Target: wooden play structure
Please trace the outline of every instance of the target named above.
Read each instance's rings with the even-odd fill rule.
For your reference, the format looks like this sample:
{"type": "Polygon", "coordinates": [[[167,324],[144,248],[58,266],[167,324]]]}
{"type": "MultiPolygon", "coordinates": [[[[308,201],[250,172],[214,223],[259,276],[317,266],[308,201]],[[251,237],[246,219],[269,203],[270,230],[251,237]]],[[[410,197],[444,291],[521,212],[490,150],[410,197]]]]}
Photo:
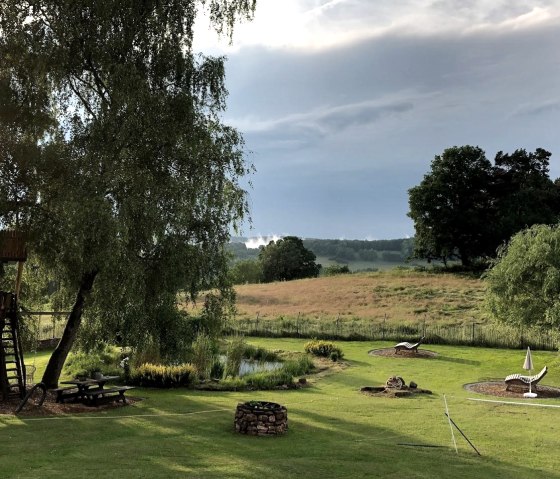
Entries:
{"type": "Polygon", "coordinates": [[[20,338],[18,299],[23,269],[23,264],[27,258],[25,239],[19,232],[9,231],[0,231],[0,263],[17,262],[18,266],[14,292],[0,291],[0,390],[1,400],[6,401],[9,397],[24,398],[26,391],[26,372],[20,338]]]}

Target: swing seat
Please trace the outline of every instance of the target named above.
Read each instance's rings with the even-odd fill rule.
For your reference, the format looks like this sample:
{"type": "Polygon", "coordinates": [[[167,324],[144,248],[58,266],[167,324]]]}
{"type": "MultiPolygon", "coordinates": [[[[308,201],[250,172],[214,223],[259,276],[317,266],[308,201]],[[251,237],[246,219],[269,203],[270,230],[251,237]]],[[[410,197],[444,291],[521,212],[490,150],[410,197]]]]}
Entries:
{"type": "Polygon", "coordinates": [[[531,376],[527,376],[519,374],[514,374],[510,375],[505,378],[506,390],[509,391],[513,388],[518,388],[528,390],[529,386],[537,388],[535,387],[548,372],[547,365],[538,374],[531,376]]]}
{"type": "Polygon", "coordinates": [[[26,385],[30,385],[34,384],[34,375],[36,371],[36,366],[32,365],[27,365],[25,366],[26,374],[26,385]]]}

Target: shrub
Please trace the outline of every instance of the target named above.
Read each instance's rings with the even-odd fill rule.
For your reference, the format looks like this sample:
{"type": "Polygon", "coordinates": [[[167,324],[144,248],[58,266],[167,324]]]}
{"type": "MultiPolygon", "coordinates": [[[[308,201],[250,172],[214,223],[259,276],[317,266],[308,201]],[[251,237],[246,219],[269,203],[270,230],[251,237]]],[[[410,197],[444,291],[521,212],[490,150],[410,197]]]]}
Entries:
{"type": "Polygon", "coordinates": [[[257,361],[276,361],[279,359],[279,355],[276,352],[268,350],[262,347],[258,347],[250,344],[246,344],[245,349],[243,355],[244,358],[257,361]]]}
{"type": "Polygon", "coordinates": [[[142,347],[134,350],[130,358],[131,362],[131,366],[136,367],[146,363],[158,364],[162,362],[159,346],[153,341],[149,341],[142,345],[142,347]]]}
{"type": "Polygon", "coordinates": [[[213,379],[222,379],[224,376],[225,368],[223,363],[218,357],[214,362],[211,368],[210,374],[210,378],[213,379]]]}
{"type": "Polygon", "coordinates": [[[130,376],[130,383],[142,387],[170,388],[175,387],[185,387],[192,386],[195,382],[197,370],[192,364],[186,363],[179,365],[165,365],[146,363],[136,368],[132,369],[130,376]]]}
{"type": "Polygon", "coordinates": [[[330,357],[333,352],[338,355],[337,359],[343,358],[343,353],[341,349],[333,343],[329,341],[317,340],[313,340],[305,343],[304,348],[306,352],[316,356],[323,357],[330,357]]]}
{"type": "Polygon", "coordinates": [[[296,359],[289,360],[285,362],[282,369],[292,375],[295,376],[306,374],[314,370],[315,367],[311,358],[307,355],[303,355],[296,359]]]}
{"type": "Polygon", "coordinates": [[[336,351],[332,351],[329,356],[330,359],[335,362],[339,360],[340,358],[340,356],[338,352],[336,351]]]}
{"type": "Polygon", "coordinates": [[[219,390],[228,391],[235,391],[247,389],[247,382],[242,378],[237,377],[233,378],[225,378],[215,385],[215,389],[219,390]]]}
{"type": "Polygon", "coordinates": [[[65,365],[65,373],[71,376],[86,376],[91,377],[94,372],[101,372],[105,375],[122,375],[122,368],[118,367],[121,359],[119,350],[113,347],[107,347],[98,351],[84,352],[80,351],[69,355],[65,365]]]}
{"type": "Polygon", "coordinates": [[[350,270],[348,265],[346,264],[342,265],[338,264],[334,264],[328,266],[323,269],[323,274],[326,276],[333,276],[342,274],[346,274],[350,273],[350,270]]]}
{"type": "Polygon", "coordinates": [[[278,370],[254,373],[244,376],[243,379],[248,387],[251,389],[260,390],[265,390],[272,389],[278,386],[293,384],[293,375],[289,372],[283,369],[278,370]]]}

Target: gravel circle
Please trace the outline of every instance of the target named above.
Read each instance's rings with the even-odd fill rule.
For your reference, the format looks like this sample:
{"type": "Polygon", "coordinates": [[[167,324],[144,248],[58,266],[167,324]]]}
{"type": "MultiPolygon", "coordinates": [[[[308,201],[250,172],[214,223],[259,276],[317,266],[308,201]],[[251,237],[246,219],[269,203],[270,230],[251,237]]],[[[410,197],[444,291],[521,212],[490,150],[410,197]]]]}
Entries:
{"type": "Polygon", "coordinates": [[[385,348],[383,349],[378,349],[370,350],[367,354],[374,356],[390,357],[395,358],[433,358],[439,355],[436,352],[424,349],[418,349],[417,353],[410,351],[402,351],[397,354],[394,348],[385,348]]]}
{"type": "MultiPolygon", "coordinates": [[[[490,381],[486,382],[481,382],[465,384],[464,387],[466,390],[486,395],[511,398],[524,399],[523,394],[524,392],[528,392],[528,390],[519,390],[506,391],[506,387],[504,381],[490,381]]],[[[540,384],[531,390],[537,393],[537,397],[533,399],[560,398],[560,388],[549,386],[545,386],[540,384]]]]}

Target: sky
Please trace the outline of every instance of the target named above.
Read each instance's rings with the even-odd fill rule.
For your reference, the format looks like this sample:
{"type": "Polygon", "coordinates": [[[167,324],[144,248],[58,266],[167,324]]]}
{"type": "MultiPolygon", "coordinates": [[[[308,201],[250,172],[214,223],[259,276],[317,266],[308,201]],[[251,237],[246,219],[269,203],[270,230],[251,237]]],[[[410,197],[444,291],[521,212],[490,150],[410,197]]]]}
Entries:
{"type": "Polygon", "coordinates": [[[450,146],[479,145],[492,161],[497,151],[512,152],[520,147],[532,151],[540,146],[552,152],[550,175],[554,179],[560,175],[560,0],[258,0],[254,20],[237,26],[231,43],[210,33],[206,24],[199,21],[196,48],[206,54],[227,55],[226,82],[230,94],[223,120],[244,133],[248,160],[256,167],[248,189],[252,223],[243,227],[244,236],[275,235],[294,235],[306,238],[384,239],[414,236],[413,222],[408,218],[408,189],[420,183],[434,157],[450,146]]]}

